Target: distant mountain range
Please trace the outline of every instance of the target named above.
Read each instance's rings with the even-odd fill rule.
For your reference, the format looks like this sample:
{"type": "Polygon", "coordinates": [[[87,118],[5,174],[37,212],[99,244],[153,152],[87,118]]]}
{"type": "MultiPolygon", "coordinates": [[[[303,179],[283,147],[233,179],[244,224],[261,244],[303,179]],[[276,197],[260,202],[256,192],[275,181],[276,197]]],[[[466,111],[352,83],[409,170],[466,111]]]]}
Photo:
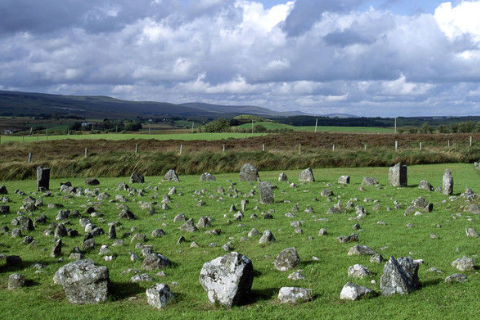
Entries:
{"type": "Polygon", "coordinates": [[[253,106],[240,106],[218,105],[194,102],[182,104],[175,104],[162,102],[144,101],[131,101],[121,100],[106,96],[74,96],[8,91],[0,91],[0,116],[29,116],[56,115],[60,117],[78,116],[90,119],[113,118],[128,118],[140,116],[145,118],[152,117],[178,117],[201,118],[233,117],[244,114],[255,115],[266,117],[282,117],[300,115],[308,115],[299,111],[285,112],[278,112],[265,108],[253,106]]]}

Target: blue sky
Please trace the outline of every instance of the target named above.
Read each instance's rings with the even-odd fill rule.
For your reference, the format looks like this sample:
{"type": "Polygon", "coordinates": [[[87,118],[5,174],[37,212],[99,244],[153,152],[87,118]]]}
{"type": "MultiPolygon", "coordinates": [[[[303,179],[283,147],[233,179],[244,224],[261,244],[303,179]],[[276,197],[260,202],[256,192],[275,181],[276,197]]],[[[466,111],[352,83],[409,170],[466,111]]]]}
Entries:
{"type": "Polygon", "coordinates": [[[60,94],[107,95],[122,99],[162,101],[180,103],[195,101],[231,105],[255,105],[281,111],[298,110],[314,114],[347,113],[365,116],[480,115],[480,1],[331,0],[266,0],[262,1],[238,0],[2,0],[0,4],[0,89],[60,94]]]}

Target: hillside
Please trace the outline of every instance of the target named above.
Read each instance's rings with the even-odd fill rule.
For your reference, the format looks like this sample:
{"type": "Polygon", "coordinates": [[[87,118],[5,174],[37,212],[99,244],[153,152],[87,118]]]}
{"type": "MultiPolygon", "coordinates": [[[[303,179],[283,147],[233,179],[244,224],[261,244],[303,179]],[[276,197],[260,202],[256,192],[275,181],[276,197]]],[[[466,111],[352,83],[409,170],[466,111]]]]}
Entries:
{"type": "Polygon", "coordinates": [[[144,101],[131,101],[121,100],[106,96],[72,96],[6,91],[0,91],[0,116],[26,116],[57,115],[63,117],[72,116],[97,119],[104,118],[153,117],[180,117],[203,118],[233,117],[242,114],[249,114],[280,117],[293,114],[291,112],[283,113],[274,111],[264,108],[252,106],[238,106],[216,105],[200,103],[175,104],[162,102],[144,101]]]}

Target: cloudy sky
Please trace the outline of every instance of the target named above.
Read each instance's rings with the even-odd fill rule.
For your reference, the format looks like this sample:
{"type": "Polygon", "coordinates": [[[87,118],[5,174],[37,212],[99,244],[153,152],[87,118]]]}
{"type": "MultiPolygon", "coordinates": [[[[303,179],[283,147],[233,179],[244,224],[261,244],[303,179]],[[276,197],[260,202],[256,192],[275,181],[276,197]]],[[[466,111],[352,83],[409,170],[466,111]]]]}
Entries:
{"type": "Polygon", "coordinates": [[[105,95],[131,100],[149,100],[179,103],[196,101],[232,105],[257,105],[280,111],[295,110],[318,114],[333,113],[347,113],[365,116],[480,115],[480,1],[337,0],[116,0],[0,0],[0,89],[60,94],[105,95]]]}

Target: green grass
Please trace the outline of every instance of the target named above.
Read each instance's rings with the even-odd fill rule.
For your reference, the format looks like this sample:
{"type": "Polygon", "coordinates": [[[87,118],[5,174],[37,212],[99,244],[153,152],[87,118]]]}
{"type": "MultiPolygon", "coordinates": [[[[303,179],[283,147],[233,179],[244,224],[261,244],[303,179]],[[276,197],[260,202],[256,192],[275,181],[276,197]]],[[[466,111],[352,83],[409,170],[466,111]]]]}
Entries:
{"type": "Polygon", "coordinates": [[[51,140],[63,140],[67,139],[80,140],[88,139],[95,140],[103,139],[108,140],[115,140],[144,139],[167,140],[205,140],[210,141],[228,139],[239,139],[265,135],[260,133],[250,134],[252,133],[198,133],[168,134],[129,134],[111,133],[109,134],[95,134],[63,135],[53,135],[45,136],[47,135],[21,136],[1,136],[1,143],[12,142],[31,142],[51,140]]]}
{"type": "MultiPolygon", "coordinates": [[[[19,254],[26,263],[19,269],[8,269],[0,265],[0,310],[6,319],[14,318],[137,319],[163,318],[210,319],[286,319],[296,317],[330,319],[388,318],[399,319],[414,317],[437,319],[466,318],[477,313],[480,303],[478,299],[479,272],[463,272],[470,278],[468,283],[449,285],[444,284],[445,277],[457,271],[449,263],[463,255],[472,256],[478,254],[479,239],[465,237],[465,227],[478,227],[479,216],[465,213],[452,220],[465,200],[451,201],[443,194],[416,189],[421,179],[429,180],[435,187],[440,185],[446,167],[452,171],[455,181],[454,193],[459,194],[467,186],[480,191],[480,178],[471,164],[444,164],[439,165],[412,166],[408,168],[409,188],[392,188],[387,183],[387,168],[348,168],[314,169],[316,183],[302,184],[297,181],[300,170],[285,171],[291,181],[297,183],[298,188],[292,190],[286,182],[277,182],[278,171],[260,172],[261,178],[277,186],[274,205],[258,204],[258,194],[250,199],[243,221],[235,221],[228,208],[234,203],[240,209],[240,202],[257,184],[238,181],[238,173],[216,175],[217,182],[199,183],[198,176],[181,176],[178,183],[161,182],[161,177],[146,177],[146,185],[129,185],[145,191],[145,197],[129,196],[127,191],[115,191],[117,184],[129,178],[101,178],[101,191],[107,190],[114,200],[116,193],[128,197],[127,204],[138,218],[134,221],[121,221],[122,226],[116,230],[118,236],[130,231],[133,226],[137,228],[133,233],[145,233],[155,252],[162,253],[174,262],[175,266],[165,270],[167,276],[162,278],[149,271],[156,281],[151,283],[129,284],[130,275],[121,275],[122,270],[141,267],[141,261],[129,262],[128,252],[132,251],[142,256],[126,236],[124,247],[110,247],[113,242],[104,235],[96,238],[97,248],[86,256],[109,268],[112,285],[112,296],[108,302],[96,305],[76,306],[68,303],[60,286],[53,284],[52,277],[58,268],[68,262],[68,253],[73,247],[81,244],[84,233],[77,220],[72,218],[70,227],[81,232],[78,238],[63,238],[65,263],[48,256],[54,238],[41,235],[48,225],[38,227],[35,231],[22,233],[34,237],[37,246],[22,245],[21,239],[13,239],[8,235],[0,235],[1,254],[19,254]],[[360,224],[364,232],[359,232],[360,243],[371,246],[386,258],[411,255],[414,259],[425,259],[425,265],[420,266],[419,277],[424,287],[406,296],[379,297],[355,302],[340,301],[339,295],[343,285],[349,280],[378,291],[383,265],[370,263],[368,257],[346,255],[351,245],[338,244],[336,237],[353,233],[354,211],[336,215],[326,215],[326,210],[340,199],[344,204],[353,197],[359,198],[355,205],[362,205],[369,214],[360,224]],[[229,241],[232,236],[236,252],[244,254],[252,260],[256,274],[253,284],[252,301],[246,305],[228,310],[210,305],[198,279],[202,264],[226,253],[219,247],[229,241]],[[290,272],[278,272],[273,267],[273,261],[281,249],[295,246],[302,261],[299,267],[307,280],[295,281],[286,279],[290,272]],[[163,310],[155,310],[146,303],[145,290],[156,282],[169,284],[178,301],[163,310]],[[174,223],[172,218],[181,212],[198,222],[198,217],[208,215],[214,219],[211,229],[218,228],[223,232],[220,236],[208,235],[202,230],[192,233],[184,233],[177,230],[181,223],[174,223]],[[278,290],[284,286],[298,286],[312,289],[316,297],[314,301],[300,305],[280,305],[277,300],[278,290]],[[171,209],[164,211],[157,207],[154,216],[139,208],[138,202],[160,201],[170,186],[175,186],[180,194],[172,195],[171,209]],[[419,195],[434,203],[434,211],[420,216],[403,216],[404,209],[419,195]],[[256,236],[244,242],[238,241],[254,227],[261,231],[270,229],[278,241],[261,247],[256,236]],[[14,291],[6,290],[8,276],[14,272],[24,273],[31,285],[14,291]],[[350,279],[347,275],[348,267],[356,263],[363,264],[375,274],[364,279],[350,279]],[[365,191],[358,191],[363,176],[376,176],[384,188],[365,187],[365,191]],[[109,263],[97,255],[100,244],[107,244],[118,257],[109,263]],[[335,194],[332,203],[319,195],[328,183],[335,194]],[[48,263],[45,273],[36,274],[30,265],[35,262],[48,263]],[[303,234],[294,233],[289,222],[296,220],[303,221],[303,234]],[[336,184],[339,175],[351,175],[351,184],[346,187],[336,184]],[[162,238],[150,238],[150,232],[161,227],[167,234],[162,238]],[[300,209],[295,219],[284,217],[296,203],[300,209]],[[263,220],[261,211],[275,210],[273,220],[263,220]],[[222,200],[215,190],[220,184],[227,191],[222,200]],[[395,199],[403,208],[387,212],[386,207],[392,207],[395,199]],[[328,236],[318,237],[318,230],[323,227],[328,228],[328,236]],[[231,181],[240,194],[238,198],[231,196],[231,181]],[[431,267],[437,267],[445,274],[434,274],[427,271],[431,267]],[[188,241],[178,246],[176,241],[182,234],[188,241]],[[314,214],[303,213],[308,204],[314,208],[314,214]],[[378,200],[382,208],[376,213],[373,200],[378,200]],[[199,243],[201,248],[189,248],[191,241],[199,243]],[[200,199],[207,204],[201,208],[196,205],[200,199]],[[203,189],[204,193],[195,196],[194,191],[203,189]],[[440,239],[430,239],[430,234],[437,234],[440,239]],[[213,241],[219,246],[212,248],[207,245],[213,241]],[[251,213],[256,213],[260,218],[250,219],[251,213]],[[415,225],[410,229],[404,227],[408,222],[415,225]],[[386,222],[387,226],[377,225],[379,220],[386,222]],[[317,218],[329,218],[319,223],[317,218]]],[[[17,188],[37,198],[42,195],[33,193],[35,180],[4,182],[9,191],[11,213],[0,218],[1,224],[13,228],[10,224],[25,197],[12,193],[17,188]]],[[[98,203],[94,198],[64,197],[55,190],[64,179],[51,180],[54,197],[44,197],[44,203],[63,203],[66,209],[83,211],[88,201],[98,203]]],[[[98,204],[98,211],[104,214],[104,220],[91,218],[96,225],[108,231],[108,222],[118,221],[117,203],[106,201],[98,204]]],[[[54,222],[58,209],[48,209],[44,205],[33,215],[46,214],[50,223],[54,222]]],[[[69,179],[76,186],[83,186],[83,179],[69,179]]]]}
{"type": "MultiPolygon", "coordinates": [[[[317,132],[337,132],[360,133],[393,133],[393,128],[367,127],[350,127],[328,126],[317,126],[317,132]]],[[[295,126],[284,124],[272,122],[255,122],[254,125],[263,125],[267,130],[290,129],[296,131],[304,131],[315,132],[315,126],[295,126]]],[[[247,123],[239,126],[236,128],[251,129],[251,123],[247,123]]]]}

